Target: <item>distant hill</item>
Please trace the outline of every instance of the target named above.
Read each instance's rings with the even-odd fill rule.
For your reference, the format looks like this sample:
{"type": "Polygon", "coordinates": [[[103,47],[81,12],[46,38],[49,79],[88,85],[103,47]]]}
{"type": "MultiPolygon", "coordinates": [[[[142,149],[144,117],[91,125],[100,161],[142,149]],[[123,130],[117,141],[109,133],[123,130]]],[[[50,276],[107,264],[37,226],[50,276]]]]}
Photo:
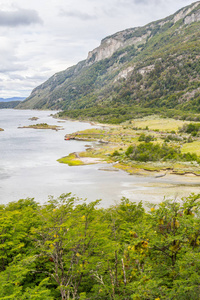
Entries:
{"type": "Polygon", "coordinates": [[[16,108],[20,103],[20,101],[10,101],[6,102],[0,102],[0,109],[11,108],[9,109],[16,108]]]}
{"type": "Polygon", "coordinates": [[[141,27],[127,29],[110,36],[102,40],[101,45],[89,53],[87,59],[61,72],[57,73],[41,85],[35,88],[27,99],[19,104],[17,108],[46,109],[58,109],[63,110],[62,115],[81,119],[88,118],[106,122],[118,123],[128,119],[146,114],[159,113],[184,114],[185,112],[200,113],[200,3],[199,1],[181,9],[174,14],[164,19],[156,21],[141,27]]]}
{"type": "Polygon", "coordinates": [[[20,102],[26,99],[25,97],[14,97],[10,98],[0,98],[0,109],[9,108],[14,108],[18,105],[19,105],[20,102]]]}
{"type": "Polygon", "coordinates": [[[26,99],[26,97],[14,97],[10,98],[0,98],[0,102],[4,102],[17,101],[22,101],[26,99]]]}

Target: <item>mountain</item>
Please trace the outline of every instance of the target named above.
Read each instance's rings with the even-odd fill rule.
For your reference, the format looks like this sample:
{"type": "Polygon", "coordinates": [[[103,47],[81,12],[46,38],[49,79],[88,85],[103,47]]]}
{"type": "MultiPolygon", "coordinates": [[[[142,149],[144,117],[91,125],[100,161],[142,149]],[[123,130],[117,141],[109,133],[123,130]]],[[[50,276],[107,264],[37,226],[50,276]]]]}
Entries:
{"type": "Polygon", "coordinates": [[[185,111],[196,113],[200,112],[200,1],[199,1],[181,9],[174,14],[164,19],[156,21],[141,27],[127,29],[109,36],[102,40],[100,46],[89,53],[87,59],[61,72],[57,73],[41,85],[35,88],[27,99],[18,105],[18,108],[45,109],[58,109],[64,111],[60,114],[76,118],[93,118],[103,122],[117,123],[141,115],[159,112],[169,112],[173,110],[181,114],[185,111]]]}
{"type": "Polygon", "coordinates": [[[0,98],[0,102],[5,102],[18,101],[22,101],[26,99],[25,97],[14,97],[10,98],[0,98]]]}

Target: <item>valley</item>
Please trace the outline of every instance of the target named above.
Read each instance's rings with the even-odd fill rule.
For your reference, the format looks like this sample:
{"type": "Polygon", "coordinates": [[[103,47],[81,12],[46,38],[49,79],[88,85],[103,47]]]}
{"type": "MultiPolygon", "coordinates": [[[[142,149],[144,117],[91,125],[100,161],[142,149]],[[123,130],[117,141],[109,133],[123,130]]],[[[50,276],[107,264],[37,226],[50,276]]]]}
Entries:
{"type": "Polygon", "coordinates": [[[120,27],[130,10],[132,26],[138,26],[134,19],[145,14],[145,9],[150,17],[154,17],[154,11],[167,6],[180,8],[178,1],[106,1],[78,1],[59,1],[12,3],[6,12],[6,0],[1,11],[1,91],[8,95],[26,95],[34,87],[29,97],[0,98],[0,234],[1,238],[0,255],[0,299],[69,300],[199,300],[200,290],[200,123],[200,0],[178,10],[174,14],[141,27],[128,28],[110,35],[112,28],[111,24],[117,19],[120,27]],[[108,36],[102,39],[100,45],[89,52],[86,59],[62,71],[56,71],[71,65],[78,53],[84,54],[86,44],[101,38],[105,29],[108,36]],[[122,10],[126,5],[126,15],[122,10]]]}
{"type": "Polygon", "coordinates": [[[28,1],[19,0],[2,2],[0,14],[1,46],[0,144],[0,299],[7,300],[200,300],[200,70],[200,1],[192,3],[188,0],[174,1],[119,0],[103,1],[28,1]],[[181,2],[188,5],[181,8],[181,2]]]}

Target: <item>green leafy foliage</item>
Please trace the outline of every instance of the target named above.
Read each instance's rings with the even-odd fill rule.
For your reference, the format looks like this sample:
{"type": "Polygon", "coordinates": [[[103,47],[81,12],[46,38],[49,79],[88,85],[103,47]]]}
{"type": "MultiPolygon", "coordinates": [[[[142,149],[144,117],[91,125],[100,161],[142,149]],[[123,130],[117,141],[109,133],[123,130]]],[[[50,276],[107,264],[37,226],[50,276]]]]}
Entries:
{"type": "Polygon", "coordinates": [[[137,145],[130,145],[125,152],[125,156],[132,160],[144,162],[151,161],[163,161],[169,160],[190,161],[196,161],[199,163],[200,160],[198,156],[194,153],[186,153],[182,154],[179,148],[175,147],[169,146],[165,143],[161,145],[157,143],[155,144],[151,142],[144,142],[137,145]]]}
{"type": "Polygon", "coordinates": [[[200,129],[200,123],[188,123],[190,124],[185,124],[180,130],[180,131],[193,134],[194,135],[198,134],[197,133],[200,129]]]}
{"type": "Polygon", "coordinates": [[[143,133],[139,136],[138,141],[143,141],[147,143],[148,143],[155,140],[154,136],[150,135],[146,135],[143,133]]]}
{"type": "Polygon", "coordinates": [[[52,196],[45,205],[39,205],[32,199],[19,200],[0,207],[1,215],[0,223],[1,229],[1,244],[0,299],[42,299],[75,299],[123,300],[136,299],[152,300],[159,299],[198,299],[200,290],[199,291],[200,262],[199,258],[200,242],[200,195],[194,195],[178,200],[165,200],[158,205],[146,204],[146,211],[141,202],[135,203],[123,197],[119,204],[106,209],[98,208],[99,200],[87,204],[86,202],[68,193],[62,195],[55,200],[52,196]]]}
{"type": "Polygon", "coordinates": [[[180,155],[180,150],[173,147],[171,147],[166,144],[161,144],[163,145],[158,144],[154,144],[150,142],[144,142],[146,143],[141,143],[137,146],[133,146],[128,148],[125,154],[128,156],[133,160],[140,161],[153,161],[178,159],[180,155]]]}

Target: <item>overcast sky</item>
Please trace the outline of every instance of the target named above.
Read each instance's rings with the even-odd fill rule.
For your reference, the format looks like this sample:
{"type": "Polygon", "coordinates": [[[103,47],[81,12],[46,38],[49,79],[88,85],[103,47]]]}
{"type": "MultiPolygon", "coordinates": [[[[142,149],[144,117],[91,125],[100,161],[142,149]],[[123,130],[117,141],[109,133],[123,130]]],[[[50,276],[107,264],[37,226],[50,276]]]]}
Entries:
{"type": "Polygon", "coordinates": [[[146,25],[148,23],[165,17],[176,12],[177,10],[194,2],[190,0],[13,0],[0,0],[0,97],[6,98],[16,96],[26,97],[30,95],[32,89],[42,83],[55,73],[61,71],[82,60],[86,59],[88,52],[95,48],[100,44],[101,40],[107,36],[128,28],[146,25]]]}

